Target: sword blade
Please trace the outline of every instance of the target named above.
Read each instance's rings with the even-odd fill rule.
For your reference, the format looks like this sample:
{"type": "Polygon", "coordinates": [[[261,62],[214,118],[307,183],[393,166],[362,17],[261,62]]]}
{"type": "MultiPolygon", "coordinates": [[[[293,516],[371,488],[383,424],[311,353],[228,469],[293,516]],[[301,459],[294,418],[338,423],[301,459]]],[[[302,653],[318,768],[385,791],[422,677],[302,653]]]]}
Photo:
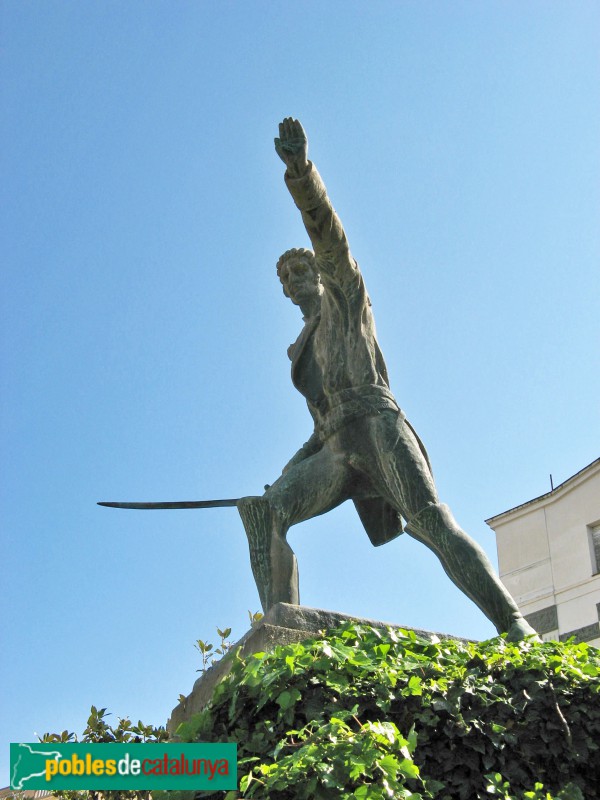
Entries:
{"type": "Polygon", "coordinates": [[[236,507],[238,499],[220,499],[218,500],[188,501],[158,502],[98,502],[97,504],[101,506],[114,508],[144,510],[190,509],[228,507],[236,507]]]}

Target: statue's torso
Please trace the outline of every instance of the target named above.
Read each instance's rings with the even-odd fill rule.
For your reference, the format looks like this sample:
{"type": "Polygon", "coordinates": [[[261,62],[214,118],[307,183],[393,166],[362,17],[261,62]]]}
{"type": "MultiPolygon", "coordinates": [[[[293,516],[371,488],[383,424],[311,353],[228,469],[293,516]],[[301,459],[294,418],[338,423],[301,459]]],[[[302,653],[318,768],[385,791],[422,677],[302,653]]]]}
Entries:
{"type": "Polygon", "coordinates": [[[359,272],[356,285],[351,292],[346,291],[342,294],[326,284],[322,298],[320,316],[307,320],[298,340],[289,348],[288,353],[292,361],[292,380],[296,388],[306,399],[316,422],[320,422],[339,401],[340,392],[345,397],[352,389],[362,390],[366,387],[380,387],[389,392],[387,369],[376,338],[375,326],[370,303],[359,272]]]}

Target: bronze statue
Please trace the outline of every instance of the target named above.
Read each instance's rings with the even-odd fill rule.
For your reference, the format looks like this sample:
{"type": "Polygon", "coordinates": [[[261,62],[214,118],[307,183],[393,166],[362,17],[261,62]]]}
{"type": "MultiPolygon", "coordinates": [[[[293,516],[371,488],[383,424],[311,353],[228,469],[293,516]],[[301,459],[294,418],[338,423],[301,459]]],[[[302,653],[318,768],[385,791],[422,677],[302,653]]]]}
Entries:
{"type": "Polygon", "coordinates": [[[427,452],[390,391],[386,366],[376,338],[374,319],[363,277],[350,252],[346,236],[316,168],[307,158],[307,138],[299,121],[288,118],[281,123],[274,147],[286,166],[285,182],[300,212],[314,250],[293,249],[283,253],[276,266],[286,296],[302,310],[304,326],[296,342],[288,350],[293,384],[305,398],[314,422],[314,433],[285,466],[281,477],[260,496],[226,500],[153,503],[99,503],[113,507],[146,509],[223,507],[237,505],[248,538],[252,570],[264,612],[279,602],[299,604],[297,560],[285,537],[291,526],[326,512],[351,498],[372,543],[379,547],[403,533],[403,519],[407,533],[434,551],[449,577],[511,641],[535,633],[499,579],[482,548],[461,530],[447,505],[439,501],[427,452]]]}
{"type": "Polygon", "coordinates": [[[251,565],[264,611],[278,602],[299,604],[297,561],[285,537],[291,526],[328,511],[351,498],[373,545],[385,544],[402,533],[404,519],[406,532],[435,552],[449,577],[511,641],[535,634],[500,581],[483,550],[458,526],[448,506],[439,501],[426,450],[390,391],[386,366],[376,338],[374,320],[363,277],[350,252],[346,236],[316,168],[307,158],[307,138],[299,121],[287,118],[280,125],[274,148],[286,166],[285,182],[302,218],[314,250],[290,249],[276,263],[284,294],[302,310],[304,326],[296,342],[288,350],[293,384],[305,398],[314,422],[314,433],[285,466],[280,478],[259,497],[244,497],[236,503],[249,541],[251,565]]]}

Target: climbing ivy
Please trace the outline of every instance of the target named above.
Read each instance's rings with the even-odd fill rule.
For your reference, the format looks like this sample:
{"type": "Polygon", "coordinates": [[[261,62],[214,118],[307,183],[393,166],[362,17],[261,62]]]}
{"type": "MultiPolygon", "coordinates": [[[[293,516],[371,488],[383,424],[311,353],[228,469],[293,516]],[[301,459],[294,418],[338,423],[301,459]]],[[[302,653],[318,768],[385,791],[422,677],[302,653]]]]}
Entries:
{"type": "Polygon", "coordinates": [[[241,659],[236,655],[231,673],[217,686],[210,706],[177,729],[183,741],[232,741],[238,744],[241,795],[259,800],[327,800],[402,798],[448,800],[472,800],[495,797],[507,800],[581,800],[596,797],[600,780],[600,658],[597,650],[584,644],[525,642],[512,644],[499,637],[483,643],[422,639],[411,631],[380,629],[348,623],[319,637],[241,659]]]}

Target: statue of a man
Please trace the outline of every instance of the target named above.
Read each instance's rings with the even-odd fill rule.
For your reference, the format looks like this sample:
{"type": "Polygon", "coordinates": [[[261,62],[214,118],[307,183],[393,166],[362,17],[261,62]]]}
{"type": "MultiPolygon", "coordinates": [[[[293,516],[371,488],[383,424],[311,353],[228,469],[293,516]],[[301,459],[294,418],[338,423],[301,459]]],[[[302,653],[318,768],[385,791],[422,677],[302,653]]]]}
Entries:
{"type": "Polygon", "coordinates": [[[314,433],[283,469],[282,476],[259,497],[245,497],[237,503],[249,541],[251,565],[264,611],[278,602],[299,603],[297,562],[285,536],[291,526],[328,511],[351,498],[373,545],[385,544],[402,533],[404,519],[407,533],[434,551],[449,577],[511,641],[535,633],[496,574],[484,551],[459,527],[447,505],[439,501],[426,450],[390,391],[386,366],[377,341],[371,305],[359,267],[350,252],[346,236],[316,168],[307,158],[307,138],[299,121],[287,118],[280,125],[274,148],[286,166],[285,183],[300,212],[314,250],[290,249],[278,261],[277,270],[285,294],[303,313],[304,326],[296,342],[288,349],[293,384],[305,398],[314,421],[314,433]]]}

